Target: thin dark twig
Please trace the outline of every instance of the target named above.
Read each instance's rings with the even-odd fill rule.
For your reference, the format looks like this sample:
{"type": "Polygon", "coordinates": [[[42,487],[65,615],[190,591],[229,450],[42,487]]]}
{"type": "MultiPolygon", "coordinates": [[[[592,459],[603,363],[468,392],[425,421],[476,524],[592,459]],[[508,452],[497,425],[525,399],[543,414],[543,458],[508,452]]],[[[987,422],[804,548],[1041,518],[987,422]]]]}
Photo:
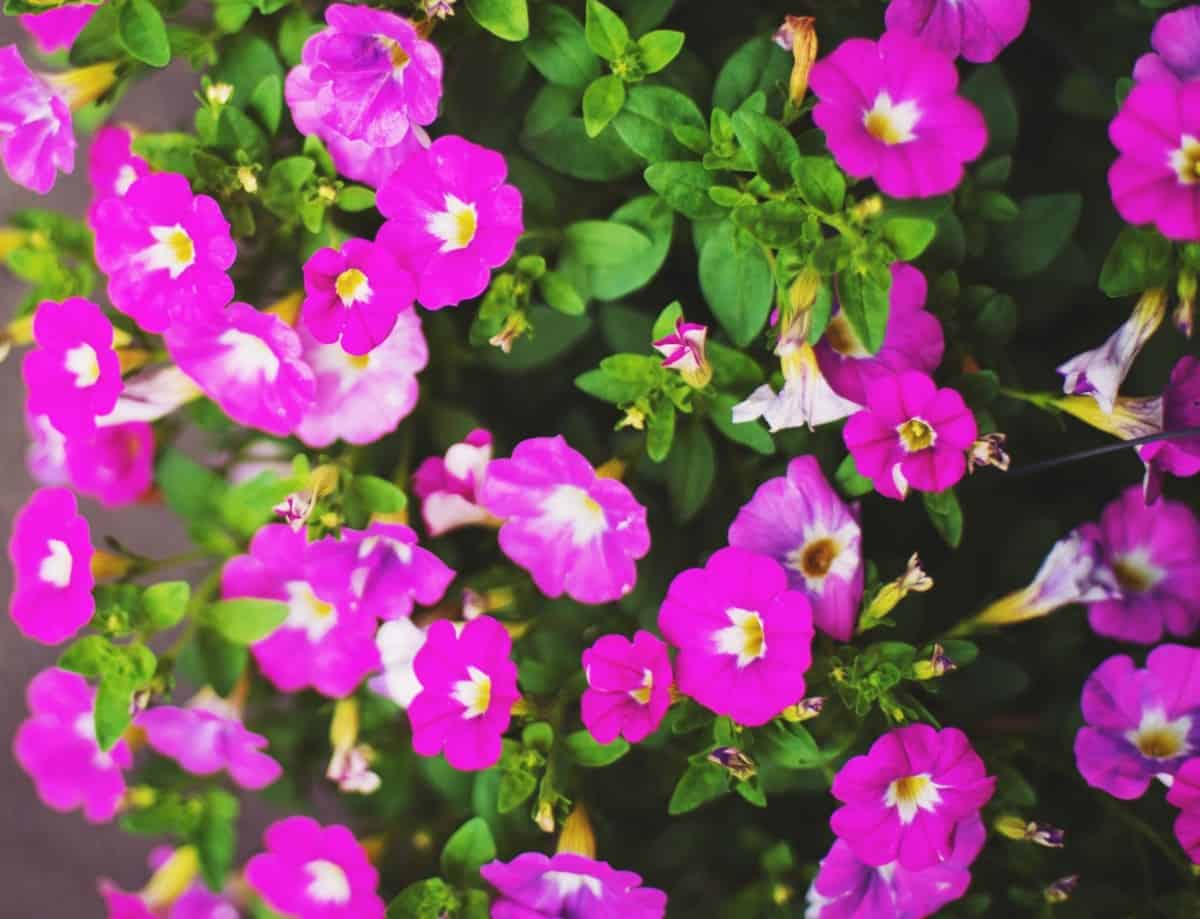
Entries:
{"type": "Polygon", "coordinates": [[[1051,468],[1102,455],[1161,441],[1189,439],[1200,437],[1200,426],[1172,431],[1167,431],[1102,446],[1021,466],[1011,470],[1005,477],[1010,478],[1033,474],[1051,468]]]}

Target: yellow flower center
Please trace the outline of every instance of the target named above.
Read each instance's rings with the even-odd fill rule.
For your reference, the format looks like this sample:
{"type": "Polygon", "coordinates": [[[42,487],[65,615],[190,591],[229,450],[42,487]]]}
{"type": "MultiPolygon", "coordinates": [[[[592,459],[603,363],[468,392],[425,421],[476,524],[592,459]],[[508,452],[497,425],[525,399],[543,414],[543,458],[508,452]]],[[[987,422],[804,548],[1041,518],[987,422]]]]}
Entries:
{"type": "Polygon", "coordinates": [[[371,292],[365,274],[360,270],[353,267],[340,273],[335,282],[335,291],[345,307],[349,307],[358,301],[365,300],[369,298],[371,292]]]}
{"type": "Polygon", "coordinates": [[[463,249],[470,245],[476,235],[478,215],[474,204],[463,201],[453,194],[445,194],[444,199],[445,210],[430,214],[427,220],[426,228],[430,234],[442,241],[441,252],[446,253],[463,249]]]}
{"type": "Polygon", "coordinates": [[[885,91],[878,94],[871,109],[864,112],[863,123],[866,130],[871,136],[889,146],[906,143],[915,139],[915,128],[920,118],[920,112],[915,102],[910,100],[898,103],[893,102],[889,93],[885,91]]]}
{"type": "Polygon", "coordinates": [[[464,707],[462,718],[469,720],[483,715],[487,712],[490,705],[492,682],[487,674],[472,666],[468,666],[468,679],[456,682],[452,689],[452,697],[464,707]]]}
{"type": "Polygon", "coordinates": [[[1148,758],[1161,759],[1171,758],[1182,752],[1184,745],[1182,740],[1177,733],[1167,728],[1158,728],[1139,735],[1137,745],[1140,752],[1148,758]]]}
{"type": "Polygon", "coordinates": [[[922,419],[914,417],[903,423],[896,428],[902,446],[907,453],[914,453],[931,447],[936,443],[937,435],[933,428],[922,419]]]}
{"type": "Polygon", "coordinates": [[[173,257],[177,263],[190,265],[194,259],[194,245],[189,235],[181,228],[172,232],[164,242],[170,250],[173,257]]]}
{"type": "Polygon", "coordinates": [[[713,633],[717,652],[736,656],[738,668],[742,668],[765,656],[766,650],[765,634],[762,619],[758,612],[731,606],[725,612],[731,624],[713,633]]]}
{"type": "Polygon", "coordinates": [[[1171,759],[1191,751],[1188,739],[1192,726],[1192,718],[1185,716],[1172,720],[1167,719],[1165,712],[1159,709],[1152,709],[1144,712],[1136,729],[1127,733],[1126,737],[1143,756],[1149,759],[1160,760],[1171,759]]]}
{"type": "Polygon", "coordinates": [[[1182,135],[1179,147],[1170,153],[1170,167],[1176,172],[1179,182],[1185,185],[1195,184],[1200,178],[1200,140],[1191,135],[1182,135]]]}
{"type": "Polygon", "coordinates": [[[399,73],[407,66],[411,58],[399,43],[395,40],[391,38],[379,35],[378,39],[381,46],[386,50],[389,55],[394,72],[399,73]]]}
{"type": "Polygon", "coordinates": [[[653,687],[653,677],[652,673],[649,669],[645,669],[642,685],[638,688],[630,691],[629,694],[635,701],[642,705],[646,705],[650,700],[653,687]]]}

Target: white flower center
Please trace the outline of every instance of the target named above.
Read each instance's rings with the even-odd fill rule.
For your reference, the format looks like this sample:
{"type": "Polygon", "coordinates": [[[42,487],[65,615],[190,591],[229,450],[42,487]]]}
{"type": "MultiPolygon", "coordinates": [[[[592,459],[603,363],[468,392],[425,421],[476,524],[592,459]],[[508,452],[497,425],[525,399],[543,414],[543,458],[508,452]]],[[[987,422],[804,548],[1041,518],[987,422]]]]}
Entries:
{"type": "Polygon", "coordinates": [[[562,485],[554,489],[543,504],[544,515],[552,525],[571,527],[573,542],[577,545],[587,544],[608,529],[608,522],[602,507],[581,488],[570,485],[562,485]]]}
{"type": "Polygon", "coordinates": [[[114,183],[114,190],[118,196],[123,196],[138,178],[136,170],[130,164],[121,165],[114,183]]]}
{"type": "Polygon", "coordinates": [[[180,223],[170,226],[150,226],[149,231],[156,241],[142,252],[140,258],[142,266],[147,270],[166,270],[172,279],[176,279],[195,262],[195,247],[192,239],[180,223]]]}
{"type": "Polygon", "coordinates": [[[97,353],[88,343],[82,343],[66,351],[64,365],[67,372],[75,377],[75,387],[80,388],[88,388],[97,382],[101,373],[97,353]]]}
{"type": "Polygon", "coordinates": [[[912,822],[918,810],[934,811],[937,805],[941,803],[939,787],[927,772],[899,778],[890,783],[885,791],[884,802],[887,807],[893,807],[898,809],[901,822],[905,824],[912,822]]]}
{"type": "Polygon", "coordinates": [[[468,666],[468,679],[458,681],[452,686],[451,697],[465,708],[461,718],[467,720],[479,717],[487,713],[491,701],[492,681],[488,675],[473,666],[468,666]]]}
{"type": "Polygon", "coordinates": [[[282,627],[305,630],[309,643],[317,643],[337,624],[338,616],[334,606],[319,599],[312,590],[308,583],[300,581],[290,581],[283,586],[288,596],[288,614],[282,627]]]}
{"type": "Polygon", "coordinates": [[[910,142],[916,138],[915,129],[922,115],[914,99],[897,103],[893,102],[889,93],[882,90],[876,97],[872,108],[863,113],[863,123],[868,133],[880,141],[889,146],[910,142]]]}
{"type": "Polygon", "coordinates": [[[603,885],[599,879],[591,876],[562,871],[551,870],[543,873],[543,880],[550,882],[563,897],[570,897],[582,889],[585,889],[596,898],[600,898],[603,891],[603,885]]]}
{"type": "Polygon", "coordinates": [[[1194,185],[1200,178],[1200,141],[1195,136],[1186,134],[1180,138],[1180,146],[1169,153],[1168,160],[1170,167],[1176,174],[1181,185],[1194,185]]]}
{"type": "Polygon", "coordinates": [[[39,566],[39,578],[52,586],[60,589],[65,588],[70,584],[73,567],[73,559],[69,548],[65,542],[57,539],[50,539],[47,543],[48,554],[44,557],[39,566]]]}
{"type": "Polygon", "coordinates": [[[272,383],[277,377],[281,364],[280,359],[265,341],[257,336],[237,329],[229,329],[219,335],[217,341],[229,351],[225,361],[233,376],[245,380],[252,380],[261,376],[272,383]]]}
{"type": "Polygon", "coordinates": [[[337,863],[324,859],[318,859],[307,863],[304,867],[310,878],[306,891],[308,897],[319,903],[345,904],[351,899],[351,890],[348,877],[343,869],[337,863]]]}
{"type": "Polygon", "coordinates": [[[1168,720],[1163,709],[1149,709],[1144,711],[1137,728],[1126,733],[1126,737],[1144,757],[1157,760],[1167,760],[1189,753],[1191,749],[1188,738],[1192,725],[1191,717],[1183,716],[1174,720],[1168,720]]]}
{"type": "Polygon", "coordinates": [[[724,611],[732,624],[713,633],[716,648],[719,653],[735,655],[737,659],[737,666],[742,669],[752,662],[765,656],[767,648],[762,620],[758,612],[736,607],[731,607],[724,611]]]}
{"type": "Polygon", "coordinates": [[[447,193],[444,197],[445,211],[429,213],[426,224],[426,230],[432,235],[442,241],[441,252],[446,253],[466,248],[474,239],[477,228],[477,211],[474,204],[465,202],[454,195],[447,193]]]}
{"type": "Polygon", "coordinates": [[[373,293],[366,276],[363,272],[355,268],[350,268],[340,273],[335,282],[335,290],[344,307],[349,308],[356,304],[369,301],[373,293]]]}

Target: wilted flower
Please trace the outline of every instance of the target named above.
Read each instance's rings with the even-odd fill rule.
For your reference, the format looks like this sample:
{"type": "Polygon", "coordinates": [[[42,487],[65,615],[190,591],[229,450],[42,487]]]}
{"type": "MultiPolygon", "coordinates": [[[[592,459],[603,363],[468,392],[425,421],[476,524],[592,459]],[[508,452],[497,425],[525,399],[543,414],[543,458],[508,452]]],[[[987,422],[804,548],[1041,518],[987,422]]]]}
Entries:
{"type": "Polygon", "coordinates": [[[1028,821],[1016,816],[1002,816],[996,820],[994,826],[999,833],[1007,838],[1018,841],[1026,841],[1049,848],[1062,848],[1065,843],[1065,831],[1046,823],[1035,821],[1028,821]]]}
{"type": "Polygon", "coordinates": [[[916,662],[913,667],[914,677],[919,680],[925,680],[939,678],[951,671],[957,669],[957,665],[946,655],[944,647],[939,643],[934,643],[929,659],[916,662]]]}
{"type": "Polygon", "coordinates": [[[1064,902],[1068,900],[1078,885],[1080,879],[1079,875],[1068,875],[1053,882],[1042,891],[1045,901],[1052,904],[1064,902]]]}
{"type": "Polygon", "coordinates": [[[338,785],[340,791],[366,795],[373,794],[381,785],[381,777],[369,768],[375,754],[369,746],[357,743],[359,727],[359,706],[356,697],[347,697],[337,701],[330,727],[330,739],[332,755],[326,770],[326,778],[338,785]]]}
{"type": "Polygon", "coordinates": [[[1154,81],[1185,82],[1200,76],[1200,7],[1193,5],[1161,15],[1151,34],[1151,42],[1154,52],[1141,56],[1136,62],[1133,73],[1134,79],[1139,82],[1154,81]]]}
{"type": "Polygon", "coordinates": [[[172,413],[185,404],[203,396],[203,392],[184,371],[174,365],[164,365],[145,370],[123,380],[123,388],[111,412],[96,420],[100,427],[120,425],[133,422],[154,422],[172,413]]]}
{"type": "Polygon", "coordinates": [[[763,417],[772,432],[804,426],[809,429],[846,418],[861,407],[838,395],[832,388],[821,372],[813,347],[802,338],[798,341],[782,336],[775,352],[780,355],[785,383],[778,395],[769,384],[762,384],[745,400],[732,408],[733,423],[743,423],[763,417]]]}
{"type": "Polygon", "coordinates": [[[781,714],[784,719],[794,723],[807,721],[819,716],[823,710],[826,699],[820,696],[805,697],[797,704],[787,707],[781,714]]]}
{"type": "Polygon", "coordinates": [[[455,0],[424,0],[424,9],[426,16],[430,18],[445,19],[454,14],[454,6],[455,0]]]}
{"type": "Polygon", "coordinates": [[[459,527],[483,523],[493,518],[480,503],[480,494],[493,451],[491,432],[483,429],[473,429],[462,441],[451,446],[443,457],[430,457],[424,460],[413,474],[413,491],[422,501],[422,515],[431,536],[436,537],[459,527]]]}
{"type": "Polygon", "coordinates": [[[908,560],[905,572],[900,576],[882,587],[869,604],[863,615],[863,622],[875,622],[886,616],[911,592],[927,592],[933,588],[934,582],[923,569],[918,555],[914,553],[908,560]]]}
{"type": "Polygon", "coordinates": [[[685,322],[681,316],[677,321],[673,333],[653,342],[653,347],[663,355],[663,366],[679,372],[683,379],[694,388],[700,389],[707,385],[712,376],[712,369],[706,358],[705,343],[708,329],[705,325],[685,322]]]}
{"type": "Polygon", "coordinates": [[[1192,337],[1194,326],[1194,314],[1198,283],[1196,273],[1188,268],[1184,267],[1180,269],[1177,285],[1177,305],[1172,314],[1172,321],[1179,332],[1189,339],[1192,337]]]}
{"type": "Polygon", "coordinates": [[[738,748],[725,746],[715,748],[708,754],[707,760],[723,768],[739,781],[746,781],[754,777],[757,773],[757,765],[753,759],[743,751],[738,748]]]}
{"type": "Polygon", "coordinates": [[[792,105],[798,107],[802,104],[807,91],[810,72],[817,55],[818,45],[814,18],[809,16],[800,17],[788,15],[773,35],[773,39],[777,45],[793,54],[793,66],[789,79],[789,98],[792,105]]]}
{"type": "Polygon", "coordinates": [[[1030,12],[1030,0],[973,0],[969,3],[962,3],[957,0],[892,0],[887,9],[885,20],[887,30],[907,33],[915,36],[931,47],[952,57],[960,56],[971,63],[986,63],[993,60],[1024,31],[1030,12]]]}
{"type": "Polygon", "coordinates": [[[968,466],[968,473],[972,473],[978,468],[993,467],[1003,471],[1007,471],[1011,463],[1010,457],[1003,447],[1006,437],[1005,433],[993,432],[982,436],[973,443],[969,449],[967,458],[968,466]]]}

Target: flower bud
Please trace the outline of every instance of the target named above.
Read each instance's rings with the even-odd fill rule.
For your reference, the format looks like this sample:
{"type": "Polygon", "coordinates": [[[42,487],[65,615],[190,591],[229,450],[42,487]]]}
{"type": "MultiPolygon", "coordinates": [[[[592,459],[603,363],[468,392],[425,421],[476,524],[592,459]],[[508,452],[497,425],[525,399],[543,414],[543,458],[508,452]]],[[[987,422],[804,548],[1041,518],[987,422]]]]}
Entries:
{"type": "Polygon", "coordinates": [[[1010,464],[1010,457],[1003,448],[1006,437],[1004,433],[994,432],[983,436],[974,442],[968,452],[968,472],[974,473],[975,469],[989,466],[997,468],[1001,471],[1008,471],[1010,464]]]}
{"type": "Polygon", "coordinates": [[[42,74],[43,77],[66,102],[71,111],[75,112],[102,97],[116,82],[117,61],[108,61],[53,74],[42,74]]]}
{"type": "Polygon", "coordinates": [[[1062,877],[1049,885],[1043,890],[1043,895],[1046,902],[1052,904],[1065,902],[1071,897],[1079,882],[1079,874],[1062,877]]]}
{"type": "Polygon", "coordinates": [[[785,720],[794,723],[798,723],[810,720],[820,715],[826,701],[824,697],[815,696],[805,698],[794,705],[785,708],[781,714],[785,720]]]}
{"type": "Polygon", "coordinates": [[[873,623],[885,617],[911,592],[927,592],[933,588],[934,582],[922,569],[919,557],[915,552],[909,559],[904,574],[883,586],[871,601],[863,615],[863,622],[860,626],[860,631],[869,623],[873,623]]]}
{"type": "Polygon", "coordinates": [[[919,680],[926,680],[938,678],[957,668],[953,662],[945,653],[943,646],[935,642],[930,659],[917,662],[912,666],[915,678],[919,680]]]}
{"type": "Polygon", "coordinates": [[[189,888],[198,875],[200,864],[198,852],[194,846],[188,845],[175,849],[170,856],[154,873],[141,892],[143,898],[148,905],[156,910],[170,906],[189,888]]]}
{"type": "Polygon", "coordinates": [[[511,353],[513,343],[531,327],[522,310],[514,310],[509,315],[500,331],[489,339],[489,344],[500,349],[505,354],[511,353]]]}
{"type": "Polygon", "coordinates": [[[97,549],[93,553],[91,560],[91,571],[95,580],[110,580],[122,577],[129,572],[133,564],[133,560],[127,556],[97,549]]]}
{"type": "Polygon", "coordinates": [[[753,759],[739,749],[732,747],[718,747],[709,753],[707,759],[711,762],[722,767],[740,781],[746,781],[757,774],[757,766],[753,759]]]}
{"type": "Polygon", "coordinates": [[[1194,325],[1194,309],[1197,290],[1197,277],[1195,271],[1185,267],[1180,272],[1177,284],[1178,303],[1173,313],[1172,320],[1178,330],[1188,338],[1191,338],[1194,325]]]}
{"type": "Polygon", "coordinates": [[[697,323],[686,323],[681,316],[676,323],[674,332],[663,338],[653,342],[653,347],[663,355],[662,367],[678,371],[688,385],[696,389],[703,389],[712,379],[712,369],[706,358],[705,347],[707,327],[697,323]]]}
{"type": "Polygon", "coordinates": [[[259,186],[255,170],[249,166],[242,166],[237,169],[237,177],[240,187],[248,194],[253,194],[257,193],[259,186]]]}
{"type": "Polygon", "coordinates": [[[553,806],[547,801],[540,801],[534,817],[534,821],[541,831],[548,834],[554,832],[556,828],[556,823],[553,806]]]}
{"type": "Polygon", "coordinates": [[[594,859],[597,852],[595,836],[585,807],[581,804],[576,804],[563,825],[556,850],[559,853],[567,852],[582,855],[587,858],[594,859]]]}
{"type": "Polygon", "coordinates": [[[207,100],[209,104],[218,107],[223,106],[229,103],[234,93],[234,86],[225,82],[213,82],[207,88],[205,94],[207,100]]]}

